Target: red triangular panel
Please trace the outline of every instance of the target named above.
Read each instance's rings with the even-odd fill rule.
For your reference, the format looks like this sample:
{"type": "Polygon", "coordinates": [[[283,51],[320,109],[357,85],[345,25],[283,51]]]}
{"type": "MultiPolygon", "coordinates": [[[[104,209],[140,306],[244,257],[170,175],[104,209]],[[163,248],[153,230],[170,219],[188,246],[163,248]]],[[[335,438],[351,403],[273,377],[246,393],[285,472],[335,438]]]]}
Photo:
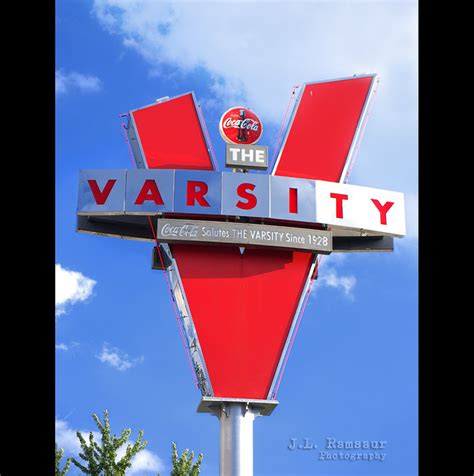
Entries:
{"type": "Polygon", "coordinates": [[[272,382],[311,263],[312,253],[272,250],[248,249],[241,255],[238,248],[172,245],[171,249],[174,257],[179,264],[179,269],[215,396],[241,398],[266,399],[272,382]]]}

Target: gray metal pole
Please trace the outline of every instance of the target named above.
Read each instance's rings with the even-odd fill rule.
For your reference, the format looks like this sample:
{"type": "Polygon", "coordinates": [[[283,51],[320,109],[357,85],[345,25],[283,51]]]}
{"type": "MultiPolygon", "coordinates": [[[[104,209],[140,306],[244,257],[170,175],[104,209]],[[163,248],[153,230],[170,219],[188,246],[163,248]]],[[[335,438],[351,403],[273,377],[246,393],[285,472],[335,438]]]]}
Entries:
{"type": "Polygon", "coordinates": [[[220,424],[220,476],[253,476],[253,422],[256,417],[260,415],[260,411],[252,409],[247,403],[231,403],[227,402],[222,405],[218,416],[220,424]]]}
{"type": "Polygon", "coordinates": [[[246,399],[203,396],[197,408],[197,413],[208,413],[218,418],[220,426],[220,476],[253,476],[253,422],[257,416],[267,416],[271,414],[278,404],[277,400],[246,399]]]}

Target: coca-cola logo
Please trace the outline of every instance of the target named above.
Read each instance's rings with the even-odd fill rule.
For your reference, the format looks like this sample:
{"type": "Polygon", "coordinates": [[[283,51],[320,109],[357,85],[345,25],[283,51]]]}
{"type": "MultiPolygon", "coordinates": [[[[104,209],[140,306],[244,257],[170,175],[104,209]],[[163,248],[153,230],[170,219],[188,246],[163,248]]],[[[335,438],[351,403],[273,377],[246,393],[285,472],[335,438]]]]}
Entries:
{"type": "Polygon", "coordinates": [[[249,109],[244,107],[233,107],[225,112],[220,119],[219,128],[222,137],[227,143],[244,144],[254,144],[259,140],[262,134],[263,128],[261,121],[255,113],[249,109]]]}
{"type": "Polygon", "coordinates": [[[167,223],[162,226],[161,232],[161,237],[197,237],[198,233],[198,225],[186,224],[177,226],[167,223]]]}

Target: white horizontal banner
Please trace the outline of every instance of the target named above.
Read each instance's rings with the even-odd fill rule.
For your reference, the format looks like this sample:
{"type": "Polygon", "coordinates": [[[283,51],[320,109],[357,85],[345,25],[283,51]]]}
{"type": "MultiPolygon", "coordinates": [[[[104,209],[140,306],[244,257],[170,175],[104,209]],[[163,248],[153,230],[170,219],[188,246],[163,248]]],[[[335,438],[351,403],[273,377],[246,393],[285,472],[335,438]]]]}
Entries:
{"type": "Polygon", "coordinates": [[[316,181],[316,222],[344,228],[364,230],[374,232],[380,232],[385,235],[402,236],[406,234],[404,197],[403,193],[360,186],[335,183],[324,181],[316,181]]]}
{"type": "Polygon", "coordinates": [[[80,178],[77,211],[78,215],[163,215],[172,218],[173,214],[208,217],[216,216],[247,217],[285,221],[290,226],[293,222],[299,226],[303,223],[319,224],[377,234],[400,237],[406,235],[404,197],[403,193],[373,188],[324,181],[262,174],[163,169],[140,169],[136,170],[91,170],[81,171],[80,178]]]}

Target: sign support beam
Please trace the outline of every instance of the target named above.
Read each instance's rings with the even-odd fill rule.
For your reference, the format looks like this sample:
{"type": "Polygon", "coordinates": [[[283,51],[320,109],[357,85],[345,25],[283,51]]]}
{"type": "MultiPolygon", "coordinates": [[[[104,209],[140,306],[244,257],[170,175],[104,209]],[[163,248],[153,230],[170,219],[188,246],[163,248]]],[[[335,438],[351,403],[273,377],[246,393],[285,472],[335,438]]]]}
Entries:
{"type": "Polygon", "coordinates": [[[259,400],[213,397],[203,397],[197,409],[197,413],[209,413],[219,418],[220,432],[220,453],[219,476],[253,476],[253,422],[257,416],[267,416],[271,414],[278,404],[278,400],[259,400]]]}
{"type": "Polygon", "coordinates": [[[260,415],[259,410],[252,409],[248,404],[240,403],[226,403],[221,406],[219,414],[220,434],[220,476],[253,476],[253,423],[256,417],[260,415]]]}

